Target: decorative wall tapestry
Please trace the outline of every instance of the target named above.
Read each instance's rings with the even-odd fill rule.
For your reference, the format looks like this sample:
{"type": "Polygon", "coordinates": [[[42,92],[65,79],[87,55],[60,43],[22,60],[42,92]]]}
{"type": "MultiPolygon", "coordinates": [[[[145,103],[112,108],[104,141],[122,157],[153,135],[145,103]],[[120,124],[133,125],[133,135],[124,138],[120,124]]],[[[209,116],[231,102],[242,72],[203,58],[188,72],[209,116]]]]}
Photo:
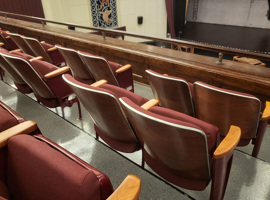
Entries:
{"type": "Polygon", "coordinates": [[[117,10],[116,4],[116,0],[90,0],[91,4],[91,6],[93,25],[95,27],[100,27],[104,28],[113,27],[118,27],[117,10]]]}

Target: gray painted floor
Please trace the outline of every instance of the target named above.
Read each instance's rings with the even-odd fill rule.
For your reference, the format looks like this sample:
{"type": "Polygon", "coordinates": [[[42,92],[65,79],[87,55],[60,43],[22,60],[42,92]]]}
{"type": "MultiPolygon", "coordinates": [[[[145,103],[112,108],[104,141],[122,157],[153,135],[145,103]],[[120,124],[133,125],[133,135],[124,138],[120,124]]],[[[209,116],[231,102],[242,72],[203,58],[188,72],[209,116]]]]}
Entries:
{"type": "MultiPolygon", "coordinates": [[[[84,108],[82,108],[83,114],[83,121],[77,121],[78,115],[77,106],[75,105],[71,108],[65,108],[65,112],[66,120],[61,117],[62,115],[61,109],[49,109],[37,103],[32,95],[25,96],[12,87],[14,85],[6,75],[5,82],[0,81],[0,99],[26,119],[36,121],[44,136],[49,138],[100,170],[106,174],[110,179],[115,189],[128,174],[133,174],[139,177],[142,182],[142,186],[140,198],[145,200],[152,199],[209,199],[211,182],[205,191],[195,191],[187,190],[169,184],[153,175],[154,174],[150,168],[146,166],[146,170],[141,169],[139,166],[141,162],[141,151],[130,154],[123,154],[114,151],[109,148],[103,143],[95,140],[94,135],[93,123],[84,108]]],[[[225,196],[225,200],[240,199],[254,199],[259,200],[270,199],[270,157],[269,153],[270,135],[270,130],[268,127],[259,156],[258,160],[249,155],[252,149],[252,145],[243,148],[239,148],[235,152],[231,173],[225,196]]],[[[150,88],[136,83],[134,92],[151,100],[153,96],[150,88]]]]}

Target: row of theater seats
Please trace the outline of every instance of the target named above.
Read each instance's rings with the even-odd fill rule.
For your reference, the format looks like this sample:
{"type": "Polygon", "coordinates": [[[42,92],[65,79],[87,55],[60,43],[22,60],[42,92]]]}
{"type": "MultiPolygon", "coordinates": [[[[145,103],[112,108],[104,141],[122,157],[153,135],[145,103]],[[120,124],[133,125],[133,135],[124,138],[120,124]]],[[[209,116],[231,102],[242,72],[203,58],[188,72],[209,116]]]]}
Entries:
{"type": "Polygon", "coordinates": [[[155,97],[160,100],[160,105],[177,111],[182,112],[214,125],[219,128],[221,138],[225,137],[231,125],[235,125],[241,128],[241,139],[238,146],[247,146],[251,140],[254,145],[252,156],[257,157],[264,135],[270,115],[270,104],[267,100],[264,111],[261,115],[261,101],[254,96],[247,94],[215,87],[198,81],[192,84],[180,78],[157,73],[151,70],[146,70],[146,72],[149,76],[149,81],[155,97]]]}
{"type": "Polygon", "coordinates": [[[55,200],[63,199],[78,200],[101,200],[138,199],[140,191],[140,179],[133,175],[126,176],[126,178],[115,192],[108,177],[104,174],[90,165],[43,136],[38,128],[36,123],[32,121],[26,121],[4,103],[0,101],[0,194],[0,200],[55,200]]]}
{"type": "MultiPolygon", "coordinates": [[[[244,97],[249,95],[237,93],[226,99],[225,95],[235,93],[229,90],[221,92],[221,100],[216,103],[205,104],[212,100],[216,100],[219,95],[215,94],[211,97],[205,96],[210,93],[204,90],[200,92],[199,85],[206,89],[213,87],[202,83],[190,84],[178,78],[159,74],[152,71],[147,71],[154,94],[161,101],[146,99],[133,93],[133,83],[131,65],[123,66],[108,61],[103,58],[57,45],[55,46],[64,58],[69,67],[58,68],[51,64],[18,52],[9,52],[5,50],[0,50],[0,62],[2,57],[23,79],[34,93],[38,100],[45,104],[38,98],[42,95],[36,91],[44,91],[44,89],[38,89],[41,83],[35,85],[37,78],[33,81],[26,81],[28,75],[30,80],[36,74],[40,75],[39,79],[53,87],[57,86],[55,92],[64,86],[68,88],[69,92],[65,97],[72,93],[76,94],[75,102],[79,99],[89,113],[95,124],[96,136],[102,138],[110,147],[123,152],[133,152],[142,149],[142,167],[146,163],[159,175],[168,181],[186,189],[204,190],[212,179],[210,199],[223,199],[232,163],[233,151],[236,146],[249,143],[250,138],[243,137],[246,127],[254,129],[253,122],[259,123],[260,105],[255,97],[239,99],[242,104],[233,112],[229,109],[238,102],[233,97],[244,97]],[[243,119],[245,115],[241,115],[248,108],[253,106],[252,111],[256,110],[249,121],[243,125],[238,123],[238,118],[243,119]],[[225,128],[214,122],[209,121],[207,117],[215,117],[220,124],[224,123],[225,128]],[[221,117],[228,113],[237,119],[236,121],[221,117]],[[251,99],[258,103],[251,102],[249,107],[245,107],[245,102],[251,99]],[[24,66],[21,72],[18,66],[24,66]],[[220,103],[223,110],[219,111],[220,103]],[[34,73],[29,76],[31,69],[34,73]],[[202,105],[200,110],[199,105],[205,101],[202,105]],[[220,144],[220,135],[223,139],[220,144]],[[70,67],[72,73],[68,73],[70,67]],[[170,107],[170,103],[176,107],[170,107]]],[[[269,109],[265,109],[267,114],[263,114],[258,133],[253,134],[252,140],[256,138],[257,154],[269,116],[269,109]]],[[[222,89],[215,88],[209,91],[218,91],[222,89]]],[[[62,98],[61,102],[66,102],[68,98],[62,98]]]]}
{"type": "Polygon", "coordinates": [[[110,146],[119,151],[130,153],[142,149],[142,168],[145,162],[159,175],[168,181],[176,185],[187,189],[198,190],[204,190],[212,179],[212,183],[210,199],[223,199],[230,171],[230,167],[232,162],[233,151],[240,139],[241,131],[238,127],[232,126],[227,136],[220,144],[219,137],[219,131],[217,127],[188,115],[161,106],[157,106],[158,100],[153,99],[149,101],[143,97],[119,87],[108,84],[106,80],[101,80],[90,85],[78,81],[69,74],[64,74],[63,78],[69,85],[89,113],[95,123],[95,127],[97,138],[100,137],[110,146]]]}

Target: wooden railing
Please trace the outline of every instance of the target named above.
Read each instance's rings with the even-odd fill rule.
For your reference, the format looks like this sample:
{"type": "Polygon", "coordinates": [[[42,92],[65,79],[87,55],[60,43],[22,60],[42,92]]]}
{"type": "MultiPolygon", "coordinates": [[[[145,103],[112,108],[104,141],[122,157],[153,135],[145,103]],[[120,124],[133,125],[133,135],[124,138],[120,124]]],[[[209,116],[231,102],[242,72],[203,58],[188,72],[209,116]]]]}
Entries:
{"type": "Polygon", "coordinates": [[[242,50],[235,49],[219,46],[203,44],[204,43],[198,43],[176,39],[162,38],[150,36],[127,32],[115,30],[96,27],[84,26],[71,23],[61,22],[35,17],[11,13],[0,11],[0,15],[5,17],[6,18],[10,17],[13,18],[18,18],[32,21],[43,24],[44,27],[46,23],[51,23],[59,25],[67,26],[67,27],[71,26],[77,28],[85,29],[90,30],[102,32],[103,38],[104,39],[106,39],[106,35],[110,35],[112,34],[122,36],[127,36],[156,41],[158,41],[175,45],[179,45],[186,46],[199,49],[221,53],[248,57],[266,61],[270,61],[270,54],[258,53],[242,50]]]}

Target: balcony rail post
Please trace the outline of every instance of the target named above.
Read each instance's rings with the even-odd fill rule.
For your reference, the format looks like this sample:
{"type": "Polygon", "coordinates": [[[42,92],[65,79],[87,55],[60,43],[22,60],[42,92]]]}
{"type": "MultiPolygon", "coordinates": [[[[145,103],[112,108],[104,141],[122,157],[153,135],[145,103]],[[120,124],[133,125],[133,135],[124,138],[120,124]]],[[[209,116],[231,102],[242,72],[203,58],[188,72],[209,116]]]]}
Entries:
{"type": "Polygon", "coordinates": [[[223,61],[222,63],[223,57],[223,53],[219,53],[218,56],[219,54],[219,60],[215,63],[218,65],[224,65],[223,61]]]}

